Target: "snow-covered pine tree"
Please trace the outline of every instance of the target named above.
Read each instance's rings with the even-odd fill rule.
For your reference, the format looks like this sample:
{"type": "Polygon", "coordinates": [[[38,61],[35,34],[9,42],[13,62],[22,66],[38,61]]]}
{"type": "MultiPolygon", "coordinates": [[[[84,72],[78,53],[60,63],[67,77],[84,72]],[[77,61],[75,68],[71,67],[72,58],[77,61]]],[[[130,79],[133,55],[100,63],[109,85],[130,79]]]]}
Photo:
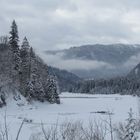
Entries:
{"type": "Polygon", "coordinates": [[[127,119],[125,124],[120,124],[119,128],[117,130],[117,136],[119,140],[138,140],[138,137],[136,133],[137,133],[137,128],[136,119],[133,118],[133,113],[131,108],[130,107],[130,112],[128,112],[128,119],[127,119]]]}
{"type": "Polygon", "coordinates": [[[18,28],[16,24],[15,19],[12,23],[10,34],[9,40],[9,44],[12,52],[12,74],[13,78],[12,78],[14,83],[16,83],[13,85],[19,86],[19,80],[20,64],[20,55],[18,41],[19,43],[18,28]]]}
{"type": "Polygon", "coordinates": [[[40,100],[42,103],[44,100],[44,98],[45,94],[43,86],[41,80],[37,77],[36,76],[34,87],[34,95],[35,99],[40,100]]]}
{"type": "Polygon", "coordinates": [[[28,97],[33,98],[37,100],[43,101],[44,99],[45,94],[41,79],[40,80],[40,75],[38,71],[38,64],[37,59],[32,47],[30,49],[30,55],[29,70],[29,81],[27,87],[28,87],[27,90],[28,91],[27,94],[28,97]]]}
{"type": "Polygon", "coordinates": [[[28,41],[26,37],[23,39],[23,42],[21,46],[20,53],[21,62],[20,69],[21,74],[20,75],[20,90],[23,95],[28,96],[26,95],[27,83],[29,82],[30,78],[30,46],[28,41]]]}
{"type": "Polygon", "coordinates": [[[47,92],[46,96],[47,100],[51,103],[55,103],[60,104],[59,94],[59,90],[56,78],[55,76],[49,75],[47,79],[47,86],[46,90],[47,92]]]}
{"type": "Polygon", "coordinates": [[[34,95],[34,86],[32,82],[33,81],[29,81],[27,84],[26,91],[25,90],[27,100],[30,101],[32,100],[32,95],[34,95]]]}
{"type": "Polygon", "coordinates": [[[18,41],[19,43],[18,29],[17,25],[15,21],[16,20],[13,20],[10,33],[11,36],[9,38],[9,42],[14,52],[15,51],[16,52],[19,48],[18,41]]]}

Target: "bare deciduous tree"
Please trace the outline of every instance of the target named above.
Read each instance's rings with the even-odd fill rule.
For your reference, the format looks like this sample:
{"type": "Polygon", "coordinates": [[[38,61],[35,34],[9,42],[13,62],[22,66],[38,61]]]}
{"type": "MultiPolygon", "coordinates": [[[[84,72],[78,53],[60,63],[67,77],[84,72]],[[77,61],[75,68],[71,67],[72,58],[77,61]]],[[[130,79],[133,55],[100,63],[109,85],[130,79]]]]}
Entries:
{"type": "Polygon", "coordinates": [[[9,44],[8,43],[8,36],[1,36],[0,39],[0,44],[5,45],[9,44]]]}

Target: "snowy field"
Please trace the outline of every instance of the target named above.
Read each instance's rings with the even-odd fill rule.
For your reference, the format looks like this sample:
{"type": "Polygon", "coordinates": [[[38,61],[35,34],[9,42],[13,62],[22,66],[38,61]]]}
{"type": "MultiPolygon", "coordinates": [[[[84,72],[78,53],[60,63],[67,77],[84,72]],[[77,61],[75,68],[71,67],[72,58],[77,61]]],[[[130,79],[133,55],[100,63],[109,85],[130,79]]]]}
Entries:
{"type": "Polygon", "coordinates": [[[86,124],[89,120],[99,119],[100,120],[104,119],[103,120],[108,118],[108,112],[110,112],[112,117],[113,123],[118,123],[118,122],[126,120],[128,116],[128,111],[132,108],[134,113],[134,117],[138,117],[139,113],[138,112],[138,101],[137,97],[116,95],[94,95],[78,94],[64,93],[60,95],[61,99],[61,104],[59,105],[46,103],[34,102],[31,104],[27,104],[27,103],[23,97],[21,101],[16,101],[10,98],[7,107],[0,109],[0,116],[1,124],[5,123],[4,122],[4,115],[6,111],[8,130],[10,135],[10,139],[15,139],[14,135],[16,135],[18,129],[23,119],[32,120],[32,122],[26,122],[23,127],[20,134],[19,139],[22,140],[28,140],[31,134],[37,133],[41,128],[40,123],[43,122],[45,126],[46,127],[52,125],[53,125],[57,122],[59,123],[58,124],[64,121],[74,121],[79,120],[84,121],[82,122],[86,124]]]}

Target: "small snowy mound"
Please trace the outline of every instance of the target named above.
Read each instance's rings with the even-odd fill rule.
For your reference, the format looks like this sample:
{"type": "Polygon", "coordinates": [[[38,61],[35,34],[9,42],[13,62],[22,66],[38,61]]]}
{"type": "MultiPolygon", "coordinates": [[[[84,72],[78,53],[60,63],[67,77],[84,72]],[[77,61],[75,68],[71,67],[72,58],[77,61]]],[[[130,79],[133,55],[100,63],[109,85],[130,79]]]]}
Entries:
{"type": "Polygon", "coordinates": [[[23,106],[28,104],[28,103],[27,99],[23,96],[21,94],[18,90],[10,88],[11,87],[5,87],[1,89],[0,94],[0,106],[3,107],[4,105],[9,106],[23,106]]]}
{"type": "Polygon", "coordinates": [[[7,105],[9,106],[10,105],[11,106],[12,105],[21,107],[19,106],[23,106],[28,104],[28,103],[25,97],[23,96],[18,92],[17,92],[14,94],[9,95],[7,99],[6,100],[7,105]]]}

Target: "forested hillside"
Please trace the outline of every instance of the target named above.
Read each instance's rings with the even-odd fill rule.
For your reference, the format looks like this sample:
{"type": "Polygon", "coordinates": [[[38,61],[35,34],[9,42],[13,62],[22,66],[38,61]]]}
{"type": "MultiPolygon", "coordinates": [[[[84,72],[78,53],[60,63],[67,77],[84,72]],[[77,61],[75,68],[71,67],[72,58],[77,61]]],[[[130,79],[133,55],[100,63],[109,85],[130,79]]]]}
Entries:
{"type": "MultiPolygon", "coordinates": [[[[72,90],[72,92],[86,93],[95,94],[119,94],[117,93],[123,94],[136,95],[140,96],[140,64],[138,64],[135,68],[130,71],[131,72],[127,74],[127,76],[111,78],[112,79],[108,79],[92,80],[84,80],[78,83],[72,90]]],[[[71,92],[71,89],[70,90],[71,92]]]]}
{"type": "MultiPolygon", "coordinates": [[[[62,68],[68,70],[77,75],[80,77],[87,78],[101,79],[102,78],[112,78],[118,76],[122,76],[127,75],[128,72],[138,63],[140,51],[140,45],[138,44],[95,44],[91,45],[84,45],[80,46],[72,47],[68,49],[52,51],[45,51],[46,55],[50,55],[51,57],[56,58],[57,57],[60,61],[64,62],[64,65],[60,65],[62,68]]],[[[57,67],[59,66],[58,63],[53,62],[57,67]]]]}
{"type": "Polygon", "coordinates": [[[137,66],[133,68],[127,76],[132,79],[134,79],[140,81],[140,62],[138,65],[135,65],[137,66]]]}
{"type": "Polygon", "coordinates": [[[82,80],[82,79],[76,75],[72,73],[65,70],[63,70],[50,66],[48,66],[48,73],[51,75],[56,75],[58,82],[59,88],[60,86],[60,91],[67,91],[71,89],[75,86],[78,85],[76,84],[82,80]]]}
{"type": "Polygon", "coordinates": [[[32,47],[30,47],[29,43],[26,37],[23,40],[22,45],[19,45],[19,41],[18,30],[15,20],[14,22],[13,20],[11,28],[10,35],[9,37],[5,36],[1,37],[0,42],[0,62],[1,60],[0,67],[0,87],[1,99],[0,104],[3,104],[5,97],[4,88],[9,88],[13,90],[13,94],[17,89],[28,101],[35,100],[44,101],[48,101],[51,103],[60,103],[59,96],[59,89],[56,78],[54,75],[50,75],[48,72],[48,68],[46,64],[37,56],[32,47]]]}
{"type": "MultiPolygon", "coordinates": [[[[78,82],[76,86],[71,89],[70,90],[70,91],[75,92],[83,93],[98,94],[119,94],[117,93],[123,94],[136,95],[140,96],[140,63],[139,63],[131,70],[123,76],[118,76],[111,78],[106,79],[104,78],[96,80],[97,79],[89,79],[78,82]]],[[[136,54],[136,50],[140,48],[138,47],[133,50],[136,54]]],[[[124,57],[126,57],[128,53],[127,51],[126,53],[124,57]]],[[[133,53],[130,50],[129,54],[133,53]]],[[[126,45],[124,48],[125,51],[126,47],[126,45]]],[[[131,48],[132,50],[132,47],[128,48],[130,49],[131,48]]],[[[101,70],[104,71],[104,69],[101,70]]],[[[110,61],[112,61],[111,59],[110,61]]]]}

